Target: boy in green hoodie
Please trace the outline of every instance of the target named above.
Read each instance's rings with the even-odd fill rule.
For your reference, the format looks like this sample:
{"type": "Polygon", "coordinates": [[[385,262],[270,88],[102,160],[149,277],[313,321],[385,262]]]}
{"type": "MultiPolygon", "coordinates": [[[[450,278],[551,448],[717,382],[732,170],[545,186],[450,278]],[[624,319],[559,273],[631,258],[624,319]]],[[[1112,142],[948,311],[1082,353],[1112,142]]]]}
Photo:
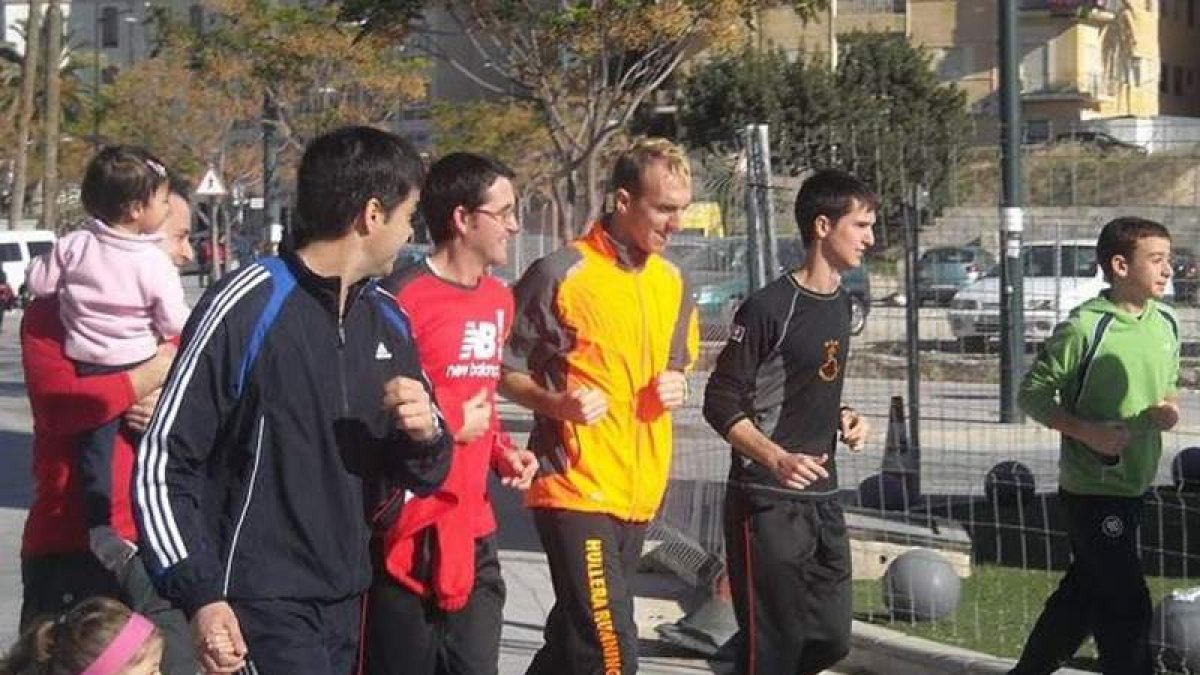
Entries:
{"type": "Polygon", "coordinates": [[[1175,426],[1179,413],[1175,398],[1179,363],[1178,323],[1171,309],[1159,302],[1172,275],[1170,231],[1157,222],[1129,217],[1112,220],[1100,231],[1096,255],[1111,288],[1076,308],[1055,331],[1021,385],[1019,402],[1028,415],[1061,434],[1059,503],[1072,552],[1072,562],[1058,589],[1050,596],[1012,675],[1049,674],[1074,653],[1090,633],[1096,639],[1102,672],[1109,675],[1150,675],[1152,668],[1148,641],[1152,609],[1136,545],[1144,494],[1156,475],[1162,448],[1161,433],[1175,426]]]}

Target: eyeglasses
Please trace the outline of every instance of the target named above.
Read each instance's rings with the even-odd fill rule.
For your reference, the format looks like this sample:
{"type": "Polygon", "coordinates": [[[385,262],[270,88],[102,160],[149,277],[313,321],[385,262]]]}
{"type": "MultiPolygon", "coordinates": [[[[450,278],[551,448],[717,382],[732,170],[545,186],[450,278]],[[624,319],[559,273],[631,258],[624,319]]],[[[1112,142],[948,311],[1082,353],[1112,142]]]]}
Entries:
{"type": "Polygon", "coordinates": [[[518,224],[518,218],[515,209],[509,207],[498,212],[489,210],[482,208],[478,208],[472,209],[472,212],[479,213],[489,216],[504,224],[518,224]]]}

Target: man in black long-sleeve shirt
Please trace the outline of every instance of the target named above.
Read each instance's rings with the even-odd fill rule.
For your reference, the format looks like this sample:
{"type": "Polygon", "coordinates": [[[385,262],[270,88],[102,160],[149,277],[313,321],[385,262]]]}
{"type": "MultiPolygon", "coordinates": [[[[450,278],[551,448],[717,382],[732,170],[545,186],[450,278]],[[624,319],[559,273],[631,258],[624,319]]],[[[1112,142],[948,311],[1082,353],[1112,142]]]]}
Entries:
{"type": "Polygon", "coordinates": [[[371,584],[370,522],[402,507],[406,493],[428,494],[442,482],[451,464],[451,440],[443,429],[408,326],[392,297],[371,279],[389,273],[398,250],[409,238],[424,165],[410,144],[392,134],[365,127],[347,127],[315,138],[306,148],[297,173],[297,222],[292,250],[238,270],[211,287],[201,299],[184,330],[180,349],[139,449],[134,482],[136,515],[150,568],[159,591],[191,617],[193,637],[204,672],[232,672],[241,668],[264,675],[344,675],[354,669],[361,615],[360,596],[371,584]]]}
{"type": "Polygon", "coordinates": [[[848,651],[851,616],[849,545],[842,513],[837,501],[836,445],[839,437],[853,450],[862,446],[869,426],[853,409],[840,405],[849,345],[850,296],[840,285],[840,274],[860,264],[864,251],[871,246],[878,199],[861,180],[838,170],[818,171],[804,183],[796,199],[796,220],[808,253],[802,266],[751,295],[738,310],[727,342],[706,388],[704,418],[734,447],[725,507],[725,532],[729,576],[740,633],[736,671],[748,675],[818,673],[842,659],[848,651]]]}

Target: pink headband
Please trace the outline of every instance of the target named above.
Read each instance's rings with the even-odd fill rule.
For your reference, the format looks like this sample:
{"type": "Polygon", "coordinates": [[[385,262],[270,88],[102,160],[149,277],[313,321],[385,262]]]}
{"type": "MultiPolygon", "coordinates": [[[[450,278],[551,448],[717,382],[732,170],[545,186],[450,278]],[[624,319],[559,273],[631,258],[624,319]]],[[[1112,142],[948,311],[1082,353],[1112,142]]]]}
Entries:
{"type": "Polygon", "coordinates": [[[115,675],[125,666],[138,650],[154,632],[156,626],[141,614],[133,613],[114,639],[104,650],[99,657],[84,670],[80,675],[115,675]]]}

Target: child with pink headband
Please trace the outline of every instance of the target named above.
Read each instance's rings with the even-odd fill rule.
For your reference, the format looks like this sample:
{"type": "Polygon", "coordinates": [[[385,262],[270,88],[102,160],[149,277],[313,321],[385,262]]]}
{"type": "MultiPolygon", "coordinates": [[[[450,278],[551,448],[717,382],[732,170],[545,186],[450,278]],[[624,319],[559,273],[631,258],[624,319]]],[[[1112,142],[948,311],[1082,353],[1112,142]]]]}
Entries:
{"type": "Polygon", "coordinates": [[[95,596],[80,603],[57,619],[47,619],[29,628],[0,664],[0,675],[153,675],[158,674],[164,646],[162,635],[151,621],[115,600],[95,596]]]}

